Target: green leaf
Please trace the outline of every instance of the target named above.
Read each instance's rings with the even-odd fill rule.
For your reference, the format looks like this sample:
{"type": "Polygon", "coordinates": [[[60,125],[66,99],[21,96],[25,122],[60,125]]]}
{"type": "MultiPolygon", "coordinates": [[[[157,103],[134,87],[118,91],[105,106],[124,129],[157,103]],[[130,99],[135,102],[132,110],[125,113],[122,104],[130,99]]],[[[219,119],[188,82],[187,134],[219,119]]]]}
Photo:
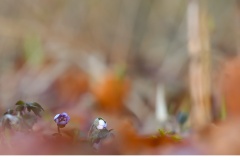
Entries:
{"type": "Polygon", "coordinates": [[[20,100],[18,101],[17,101],[15,105],[24,105],[26,103],[24,101],[20,100]]]}
{"type": "Polygon", "coordinates": [[[27,107],[33,107],[32,103],[27,102],[25,103],[27,107]]]}
{"type": "Polygon", "coordinates": [[[41,109],[33,107],[31,109],[34,113],[36,115],[40,117],[42,116],[39,114],[41,111],[41,109]]]}
{"type": "Polygon", "coordinates": [[[32,102],[25,102],[21,100],[20,100],[15,104],[19,106],[16,107],[16,111],[23,111],[24,109],[24,107],[26,107],[28,111],[28,112],[33,111],[35,115],[40,116],[39,112],[40,113],[41,111],[45,111],[44,110],[41,105],[36,102],[30,103],[32,102]]]}
{"type": "Polygon", "coordinates": [[[19,105],[16,107],[16,111],[23,111],[24,110],[24,106],[23,105],[19,105]]]}
{"type": "Polygon", "coordinates": [[[161,136],[165,136],[166,134],[167,133],[163,130],[165,129],[159,129],[159,133],[161,136]]]}
{"type": "Polygon", "coordinates": [[[44,110],[41,105],[36,102],[33,102],[32,105],[37,107],[44,111],[44,110]]]}
{"type": "Polygon", "coordinates": [[[181,139],[183,138],[178,135],[173,135],[172,138],[177,141],[183,140],[181,139]]]}
{"type": "Polygon", "coordinates": [[[156,139],[158,137],[156,135],[152,135],[150,138],[156,139]]]}
{"type": "Polygon", "coordinates": [[[226,100],[222,99],[221,110],[220,114],[220,118],[221,120],[225,120],[227,116],[226,105],[225,101],[226,100]]]}
{"type": "Polygon", "coordinates": [[[102,139],[107,137],[109,133],[110,132],[106,129],[101,129],[103,130],[100,130],[97,136],[98,138],[102,139]]]}

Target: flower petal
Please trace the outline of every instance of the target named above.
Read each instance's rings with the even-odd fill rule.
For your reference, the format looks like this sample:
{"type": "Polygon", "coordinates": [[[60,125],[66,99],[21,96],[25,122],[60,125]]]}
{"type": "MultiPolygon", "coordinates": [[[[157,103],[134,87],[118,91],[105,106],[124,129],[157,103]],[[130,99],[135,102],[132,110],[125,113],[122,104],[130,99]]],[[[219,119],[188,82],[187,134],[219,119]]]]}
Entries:
{"type": "Polygon", "coordinates": [[[69,116],[65,117],[67,118],[67,122],[71,121],[70,120],[70,117],[69,116]]]}
{"type": "Polygon", "coordinates": [[[101,126],[105,125],[105,122],[103,120],[99,120],[99,125],[103,125],[101,126]]]}
{"type": "Polygon", "coordinates": [[[97,129],[101,129],[99,130],[103,129],[103,126],[102,125],[98,125],[97,128],[97,129]]]}
{"type": "Polygon", "coordinates": [[[66,112],[62,112],[64,113],[61,113],[61,115],[68,117],[69,117],[67,113],[66,112]]]}
{"type": "Polygon", "coordinates": [[[102,126],[105,128],[107,128],[107,122],[102,126]]]}
{"type": "Polygon", "coordinates": [[[61,125],[66,125],[68,123],[65,121],[61,121],[57,123],[61,125]]]}
{"type": "Polygon", "coordinates": [[[58,118],[60,114],[57,114],[54,118],[54,120],[58,118]]]}
{"type": "Polygon", "coordinates": [[[59,123],[59,119],[57,119],[53,120],[57,123],[59,123]]]}

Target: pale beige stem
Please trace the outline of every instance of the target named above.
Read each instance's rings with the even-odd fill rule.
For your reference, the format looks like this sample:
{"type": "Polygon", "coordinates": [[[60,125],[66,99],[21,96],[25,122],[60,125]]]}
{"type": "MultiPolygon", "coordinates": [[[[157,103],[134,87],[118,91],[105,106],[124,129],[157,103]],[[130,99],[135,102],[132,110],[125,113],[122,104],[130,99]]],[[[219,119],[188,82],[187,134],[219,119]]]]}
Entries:
{"type": "Polygon", "coordinates": [[[191,114],[191,119],[192,127],[197,130],[205,126],[209,123],[211,119],[210,112],[210,56],[209,35],[208,30],[207,16],[206,11],[203,4],[200,5],[200,1],[202,4],[202,1],[196,0],[189,0],[187,16],[188,28],[188,47],[190,60],[189,69],[189,78],[191,98],[192,103],[191,114]]]}

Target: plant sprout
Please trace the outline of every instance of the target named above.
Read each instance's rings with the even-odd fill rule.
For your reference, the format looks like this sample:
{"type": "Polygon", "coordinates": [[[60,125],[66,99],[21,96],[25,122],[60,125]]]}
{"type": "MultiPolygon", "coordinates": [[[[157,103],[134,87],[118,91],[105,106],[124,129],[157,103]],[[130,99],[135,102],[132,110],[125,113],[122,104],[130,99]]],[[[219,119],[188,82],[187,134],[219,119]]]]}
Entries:
{"type": "Polygon", "coordinates": [[[88,134],[88,138],[91,144],[95,149],[99,149],[101,140],[105,139],[106,138],[110,135],[113,135],[110,133],[112,130],[113,129],[108,130],[107,127],[107,123],[104,119],[99,117],[100,118],[96,118],[93,123],[90,129],[88,134]]]}

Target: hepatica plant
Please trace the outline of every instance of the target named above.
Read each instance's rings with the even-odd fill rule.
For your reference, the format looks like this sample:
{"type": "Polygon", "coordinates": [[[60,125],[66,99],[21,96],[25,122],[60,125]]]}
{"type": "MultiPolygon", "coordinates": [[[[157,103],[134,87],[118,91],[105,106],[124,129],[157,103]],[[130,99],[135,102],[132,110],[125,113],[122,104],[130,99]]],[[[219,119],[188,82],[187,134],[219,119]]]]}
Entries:
{"type": "Polygon", "coordinates": [[[112,132],[111,134],[112,129],[108,130],[107,127],[107,123],[103,118],[99,117],[100,118],[96,118],[93,123],[89,131],[88,135],[88,139],[94,149],[98,150],[101,146],[101,141],[113,135],[112,132]]]}
{"type": "Polygon", "coordinates": [[[25,102],[21,100],[20,100],[15,103],[16,107],[12,109],[8,109],[7,112],[6,111],[1,119],[1,124],[3,128],[4,129],[8,128],[9,129],[21,131],[27,131],[25,130],[31,131],[33,126],[36,122],[37,120],[36,116],[39,117],[41,117],[41,112],[44,111],[44,110],[40,104],[36,102],[25,102]],[[34,114],[31,113],[33,112],[34,114]]]}
{"type": "Polygon", "coordinates": [[[70,119],[70,117],[67,113],[63,112],[64,113],[58,114],[54,117],[54,121],[55,121],[58,127],[58,134],[62,135],[61,134],[60,128],[64,128],[66,126],[70,119]]]}

